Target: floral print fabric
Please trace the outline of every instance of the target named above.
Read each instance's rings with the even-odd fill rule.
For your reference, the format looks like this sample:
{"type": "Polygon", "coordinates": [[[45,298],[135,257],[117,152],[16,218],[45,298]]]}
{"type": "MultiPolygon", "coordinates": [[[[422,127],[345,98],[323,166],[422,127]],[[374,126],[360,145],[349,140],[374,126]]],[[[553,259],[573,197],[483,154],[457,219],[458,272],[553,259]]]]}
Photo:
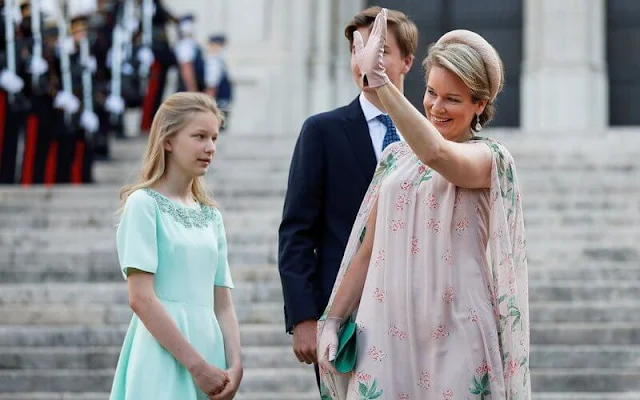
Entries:
{"type": "MultiPolygon", "coordinates": [[[[357,325],[358,358],[355,370],[347,376],[336,376],[325,370],[321,371],[323,399],[345,400],[364,399],[418,400],[431,399],[530,399],[529,364],[529,334],[527,270],[521,197],[512,156],[502,145],[492,140],[476,138],[469,143],[484,143],[490,147],[493,158],[491,189],[473,190],[456,187],[420,161],[405,142],[394,143],[385,150],[355,222],[326,314],[330,308],[336,291],[360,243],[372,205],[379,199],[372,256],[359,308],[354,314],[357,325]]],[[[321,318],[319,333],[324,325],[321,318]]]]}

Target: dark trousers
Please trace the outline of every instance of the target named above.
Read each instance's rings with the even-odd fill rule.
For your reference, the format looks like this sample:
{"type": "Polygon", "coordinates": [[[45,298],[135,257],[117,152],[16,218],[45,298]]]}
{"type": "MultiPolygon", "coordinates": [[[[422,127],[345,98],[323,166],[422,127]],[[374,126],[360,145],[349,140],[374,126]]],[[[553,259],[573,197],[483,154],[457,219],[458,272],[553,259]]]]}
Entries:
{"type": "Polygon", "coordinates": [[[153,119],[162,102],[166,84],[167,75],[170,67],[155,60],[150,69],[146,95],[142,104],[141,131],[146,134],[150,131],[153,119]]]}
{"type": "Polygon", "coordinates": [[[89,183],[93,182],[92,173],[93,155],[91,143],[86,138],[84,130],[76,128],[73,128],[58,137],[57,141],[58,155],[56,167],[56,183],[67,183],[76,184],[89,183]]]}
{"type": "Polygon", "coordinates": [[[110,136],[110,116],[108,112],[102,107],[97,107],[95,111],[98,116],[100,125],[99,131],[95,133],[93,140],[93,149],[94,157],[102,159],[108,159],[110,155],[110,142],[109,144],[110,136]]]}
{"type": "Polygon", "coordinates": [[[26,121],[24,147],[20,182],[24,185],[37,184],[45,183],[45,178],[47,174],[47,160],[50,155],[51,144],[55,137],[56,117],[56,113],[52,104],[52,99],[47,96],[40,96],[32,99],[32,110],[27,116],[26,121]]]}
{"type": "Polygon", "coordinates": [[[0,184],[8,184],[15,183],[16,179],[17,158],[19,138],[24,125],[26,110],[20,108],[16,103],[18,99],[14,97],[15,102],[11,103],[10,95],[3,91],[0,91],[0,184]]]}

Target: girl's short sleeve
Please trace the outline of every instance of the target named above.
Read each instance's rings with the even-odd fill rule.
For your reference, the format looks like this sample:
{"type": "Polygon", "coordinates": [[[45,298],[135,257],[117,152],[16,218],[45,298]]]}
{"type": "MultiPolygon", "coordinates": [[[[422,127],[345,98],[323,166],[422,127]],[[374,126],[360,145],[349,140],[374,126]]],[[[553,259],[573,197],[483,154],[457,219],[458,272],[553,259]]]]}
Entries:
{"type": "Polygon", "coordinates": [[[134,192],[128,197],[120,223],[117,230],[117,249],[119,262],[124,278],[127,279],[129,267],[151,273],[157,272],[158,262],[157,233],[157,208],[155,200],[141,190],[134,192]]]}
{"type": "Polygon", "coordinates": [[[218,242],[218,256],[215,276],[214,285],[229,288],[234,288],[231,276],[228,260],[228,255],[226,235],[222,217],[218,210],[216,210],[217,217],[216,220],[216,235],[218,242]]]}

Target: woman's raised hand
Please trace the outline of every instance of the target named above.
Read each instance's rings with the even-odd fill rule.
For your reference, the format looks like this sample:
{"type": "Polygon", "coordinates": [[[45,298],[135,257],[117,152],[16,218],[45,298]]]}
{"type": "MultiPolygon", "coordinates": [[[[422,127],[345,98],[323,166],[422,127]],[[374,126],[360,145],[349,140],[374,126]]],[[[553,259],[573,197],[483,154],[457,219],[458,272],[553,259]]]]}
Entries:
{"type": "Polygon", "coordinates": [[[387,9],[383,8],[374,21],[366,46],[364,45],[363,38],[357,30],[353,32],[354,49],[356,60],[360,70],[365,76],[365,85],[374,88],[385,85],[390,81],[385,71],[384,60],[384,47],[386,42],[387,30],[387,9]]]}

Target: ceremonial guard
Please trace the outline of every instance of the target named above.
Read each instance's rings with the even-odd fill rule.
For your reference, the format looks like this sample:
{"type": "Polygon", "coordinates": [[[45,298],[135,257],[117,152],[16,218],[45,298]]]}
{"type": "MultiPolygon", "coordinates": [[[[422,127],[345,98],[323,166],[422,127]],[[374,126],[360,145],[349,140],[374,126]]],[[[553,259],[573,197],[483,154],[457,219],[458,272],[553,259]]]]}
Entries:
{"type": "Polygon", "coordinates": [[[149,20],[149,14],[151,14],[151,45],[153,58],[146,81],[146,93],[143,100],[142,105],[141,130],[143,134],[147,134],[150,129],[152,120],[162,101],[169,69],[177,64],[176,58],[170,44],[166,29],[167,23],[177,23],[178,19],[171,14],[164,6],[161,0],[142,0],[142,5],[143,23],[149,20]]]}
{"type": "Polygon", "coordinates": [[[24,127],[25,119],[30,107],[29,102],[23,91],[25,83],[26,67],[24,63],[23,50],[25,46],[24,40],[20,37],[16,38],[16,24],[21,22],[21,16],[18,3],[14,0],[0,0],[2,8],[2,29],[0,29],[0,41],[4,44],[0,50],[0,184],[14,183],[17,177],[18,151],[19,138],[24,127]]]}

